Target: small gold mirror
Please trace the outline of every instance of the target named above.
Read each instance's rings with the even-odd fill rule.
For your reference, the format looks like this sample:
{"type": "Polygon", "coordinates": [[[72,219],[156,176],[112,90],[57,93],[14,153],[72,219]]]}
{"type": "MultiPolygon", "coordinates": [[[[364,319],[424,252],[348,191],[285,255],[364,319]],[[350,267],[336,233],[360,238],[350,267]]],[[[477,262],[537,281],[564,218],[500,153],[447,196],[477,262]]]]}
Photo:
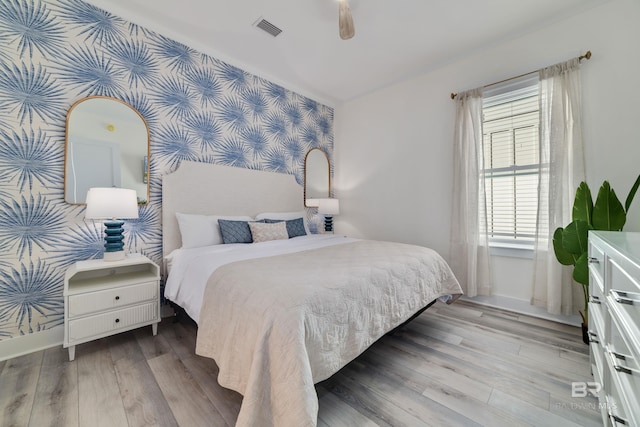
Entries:
{"type": "Polygon", "coordinates": [[[304,207],[318,207],[318,199],[330,198],[331,194],[330,163],[327,155],[322,149],[314,148],[307,152],[305,157],[304,172],[304,207]]]}
{"type": "Polygon", "coordinates": [[[72,204],[84,204],[87,192],[91,187],[114,187],[132,189],[136,191],[139,204],[147,204],[149,197],[149,131],[147,123],[138,111],[128,104],[118,99],[100,96],[92,96],[78,101],[68,110],[66,125],[65,165],[65,201],[72,204]]]}

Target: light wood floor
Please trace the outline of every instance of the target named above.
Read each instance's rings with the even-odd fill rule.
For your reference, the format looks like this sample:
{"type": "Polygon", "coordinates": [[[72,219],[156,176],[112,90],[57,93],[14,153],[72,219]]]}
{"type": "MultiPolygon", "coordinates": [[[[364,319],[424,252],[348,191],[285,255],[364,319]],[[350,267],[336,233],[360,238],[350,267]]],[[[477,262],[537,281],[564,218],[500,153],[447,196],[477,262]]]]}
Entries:
{"type": "MultiPolygon", "coordinates": [[[[393,336],[386,336],[328,380],[317,385],[320,407],[318,425],[323,426],[510,426],[526,425],[549,426],[601,426],[596,400],[592,398],[571,398],[572,381],[592,381],[588,359],[588,347],[581,342],[579,329],[460,301],[450,306],[438,303],[417,318],[403,331],[393,336]]],[[[55,348],[0,362],[0,426],[188,426],[233,426],[241,403],[241,395],[220,387],[216,381],[217,367],[214,361],[194,355],[196,328],[192,325],[163,319],[157,336],[153,338],[150,327],[77,346],[75,362],[68,362],[66,349],[55,348]]]]}

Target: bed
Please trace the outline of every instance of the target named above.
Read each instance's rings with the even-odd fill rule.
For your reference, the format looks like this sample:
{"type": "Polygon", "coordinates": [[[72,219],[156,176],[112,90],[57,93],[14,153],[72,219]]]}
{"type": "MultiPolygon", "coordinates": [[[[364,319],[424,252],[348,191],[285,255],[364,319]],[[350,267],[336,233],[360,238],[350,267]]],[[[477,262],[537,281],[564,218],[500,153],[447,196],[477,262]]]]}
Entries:
{"type": "Polygon", "coordinates": [[[328,378],[360,354],[379,338],[408,320],[437,300],[450,304],[463,292],[445,261],[434,250],[414,245],[356,239],[332,234],[309,234],[298,231],[292,235],[289,226],[307,220],[302,204],[302,189],[290,175],[185,161],[177,171],[163,177],[163,247],[167,275],[165,297],[184,309],[198,325],[196,353],[215,360],[219,368],[219,384],[243,394],[243,400],[237,422],[237,426],[315,426],[317,421],[318,401],[314,385],[328,378]],[[184,223],[198,231],[196,220],[216,222],[220,215],[238,223],[247,217],[252,230],[277,230],[281,238],[248,244],[244,243],[219,244],[219,235],[212,236],[213,244],[191,244],[208,233],[191,233],[184,223]],[[255,225],[254,219],[264,221],[270,225],[255,225]]]}

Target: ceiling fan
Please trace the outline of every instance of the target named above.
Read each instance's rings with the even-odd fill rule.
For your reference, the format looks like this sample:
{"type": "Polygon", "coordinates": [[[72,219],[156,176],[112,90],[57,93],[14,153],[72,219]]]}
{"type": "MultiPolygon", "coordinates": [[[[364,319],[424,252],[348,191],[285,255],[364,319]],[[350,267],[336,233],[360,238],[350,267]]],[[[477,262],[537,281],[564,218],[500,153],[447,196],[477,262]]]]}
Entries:
{"type": "Polygon", "coordinates": [[[348,0],[338,0],[339,4],[339,33],[341,39],[346,40],[352,38],[355,34],[355,30],[351,13],[348,2],[348,0]]]}

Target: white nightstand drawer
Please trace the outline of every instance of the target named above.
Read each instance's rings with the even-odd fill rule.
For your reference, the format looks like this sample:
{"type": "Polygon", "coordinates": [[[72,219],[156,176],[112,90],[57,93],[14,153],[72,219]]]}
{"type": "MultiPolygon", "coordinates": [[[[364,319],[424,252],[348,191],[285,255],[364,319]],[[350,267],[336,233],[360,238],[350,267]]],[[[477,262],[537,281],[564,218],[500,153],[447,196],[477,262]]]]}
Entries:
{"type": "Polygon", "coordinates": [[[154,281],[144,283],[83,294],[71,295],[69,299],[68,316],[69,318],[125,306],[135,303],[150,300],[157,300],[158,296],[158,284],[154,281]]]}
{"type": "Polygon", "coordinates": [[[93,316],[69,321],[68,328],[68,336],[70,345],[86,338],[94,337],[106,333],[110,334],[116,332],[121,329],[133,326],[155,320],[159,320],[158,303],[154,301],[141,305],[113,311],[107,312],[93,316]]]}

